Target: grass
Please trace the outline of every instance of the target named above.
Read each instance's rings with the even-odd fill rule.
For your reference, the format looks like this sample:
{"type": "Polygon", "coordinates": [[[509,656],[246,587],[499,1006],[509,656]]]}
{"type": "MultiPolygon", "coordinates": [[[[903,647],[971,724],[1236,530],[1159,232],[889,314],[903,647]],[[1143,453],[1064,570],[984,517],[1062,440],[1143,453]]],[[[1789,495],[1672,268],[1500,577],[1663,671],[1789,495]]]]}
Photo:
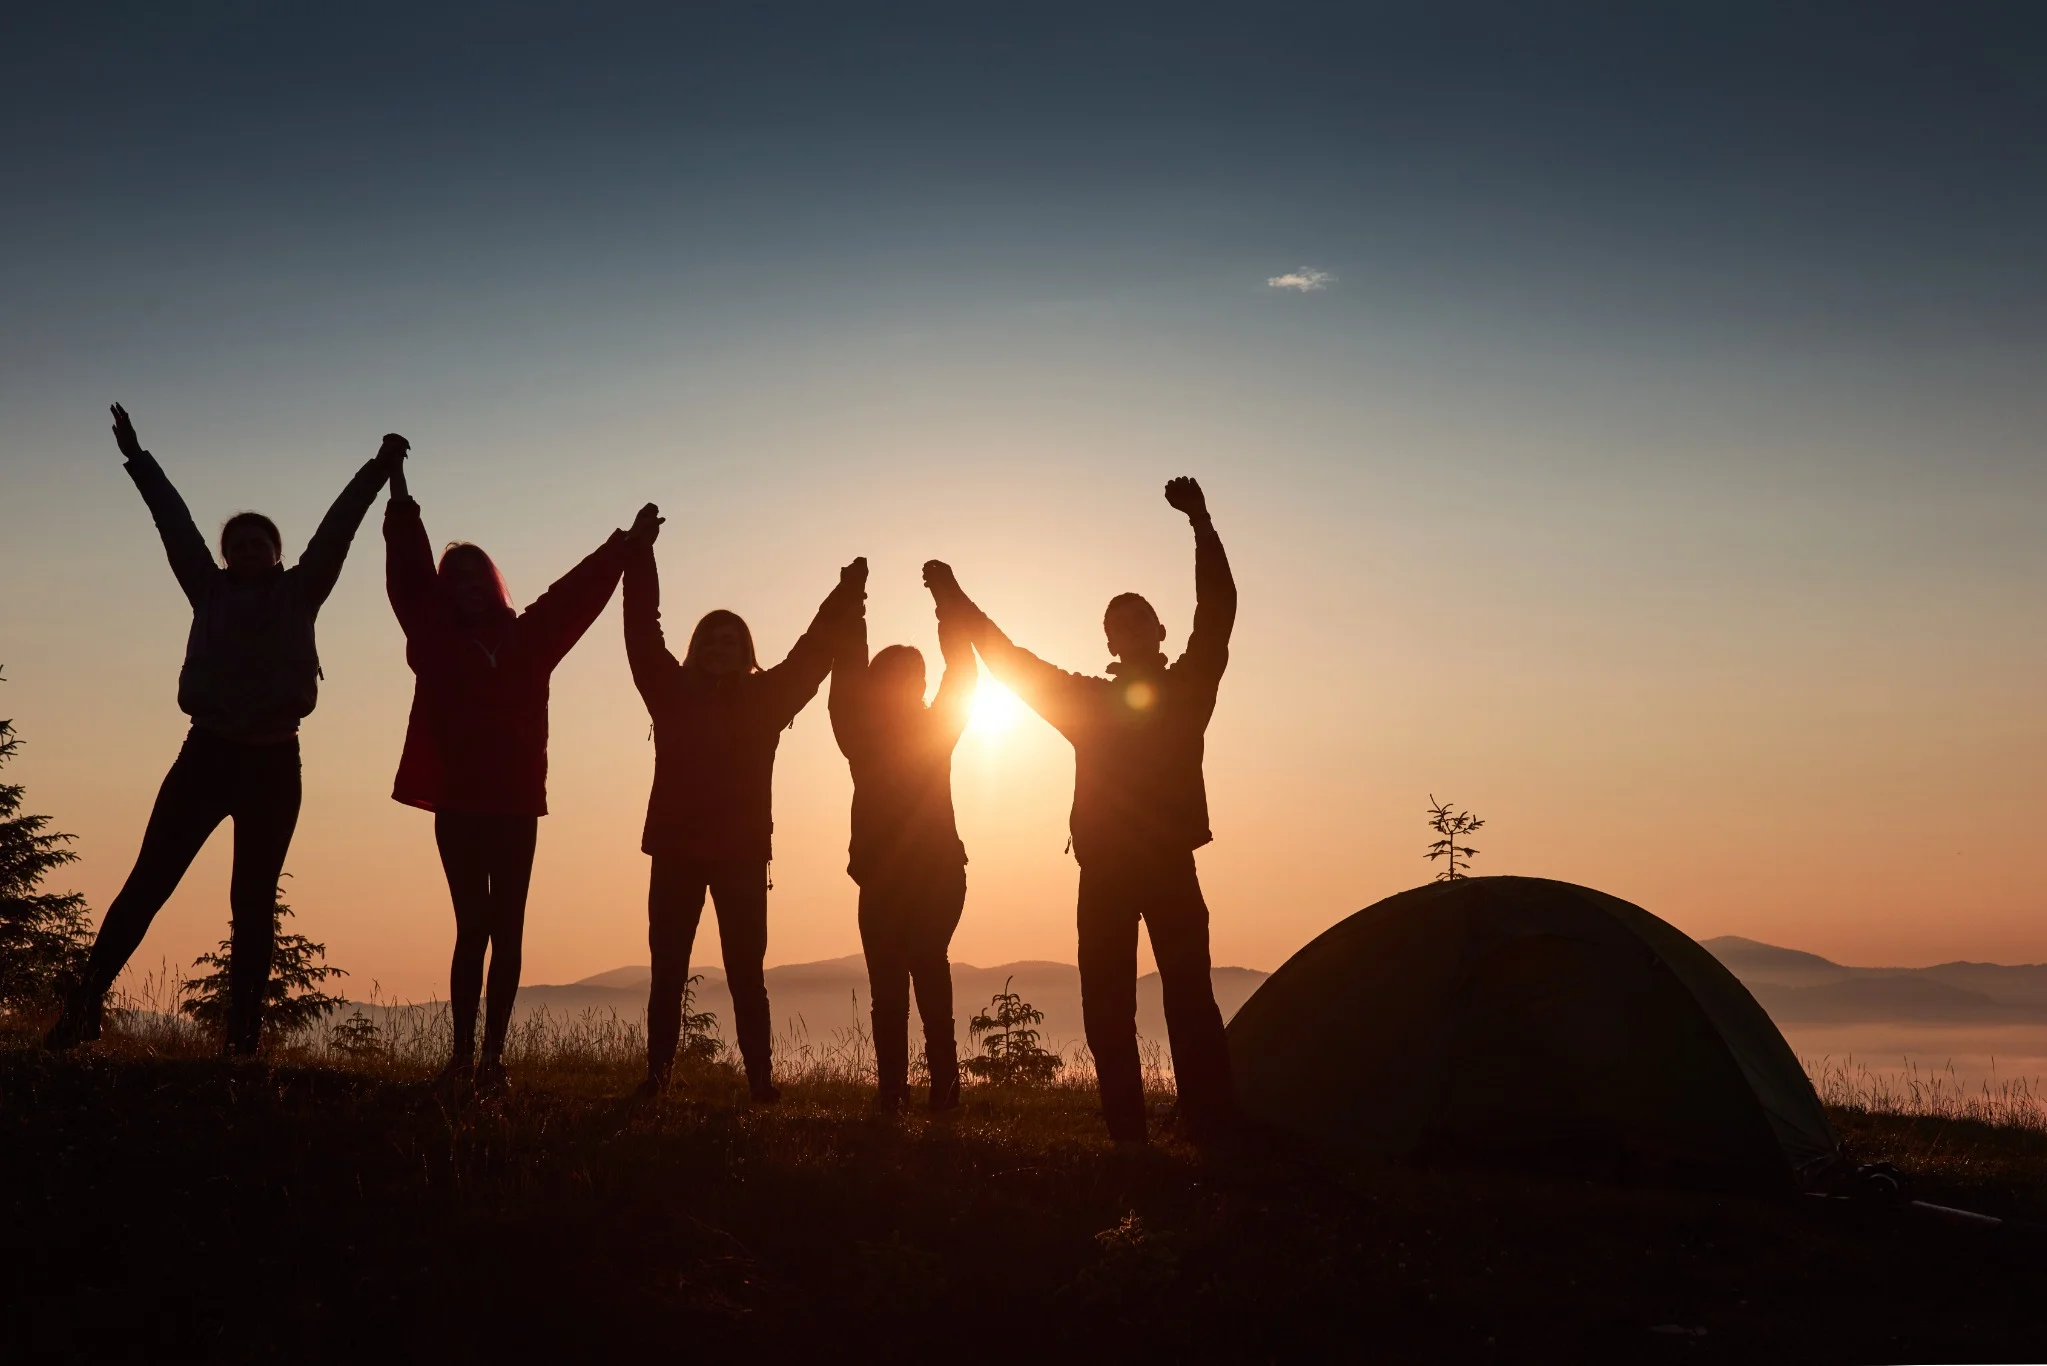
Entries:
{"type": "MultiPolygon", "coordinates": [[[[956,1117],[871,1115],[858,1030],[783,1048],[784,1104],[753,1108],[729,1065],[695,1067],[660,1105],[636,1109],[620,1098],[640,1074],[637,1029],[606,1018],[528,1024],[512,1044],[515,1095],[501,1105],[456,1104],[430,1086],[441,1026],[425,1011],[416,1030],[346,1059],[317,1039],[284,1051],[269,1072],[229,1069],[188,1029],[147,1012],[125,1018],[106,1043],[62,1059],[40,1052],[25,1029],[0,1037],[1,1342],[7,1360],[327,1359],[608,1360],[631,1353],[745,1349],[771,1360],[990,1357],[1224,1359],[1837,1361],[2039,1359],[2047,1331],[2035,1290],[2045,1257],[2030,1239],[1917,1224],[1891,1211],[1679,1191],[1631,1190],[1414,1164],[1330,1167],[1271,1153],[1208,1154],[1168,1140],[1135,1157],[1106,1143],[1088,1087],[972,1088],[956,1117]]],[[[1862,1155],[1914,1166],[1926,1198],[2047,1222],[2047,1132],[1958,1113],[1901,1115],[1837,1106],[1835,1119],[1862,1155]]]]}

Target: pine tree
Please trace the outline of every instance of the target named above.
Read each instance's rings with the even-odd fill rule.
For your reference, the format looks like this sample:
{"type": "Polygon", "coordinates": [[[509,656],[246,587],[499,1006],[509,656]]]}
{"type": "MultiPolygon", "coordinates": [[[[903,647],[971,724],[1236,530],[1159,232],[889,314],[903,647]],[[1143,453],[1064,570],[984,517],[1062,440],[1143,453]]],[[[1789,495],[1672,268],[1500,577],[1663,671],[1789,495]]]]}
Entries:
{"type": "Polygon", "coordinates": [[[1440,858],[1447,858],[1447,867],[1436,874],[1435,881],[1465,880],[1469,874],[1460,868],[1460,859],[1466,869],[1479,850],[1456,842],[1485,826],[1484,820],[1467,811],[1453,811],[1449,803],[1439,802],[1430,794],[1429,827],[1441,836],[1429,845],[1424,858],[1433,861],[1440,858]]]}
{"type": "Polygon", "coordinates": [[[990,1009],[979,1012],[969,1021],[970,1040],[983,1040],[983,1055],[967,1059],[962,1064],[969,1073],[988,1082],[1049,1083],[1062,1065],[1061,1057],[1041,1047],[1039,1033],[1035,1026],[1042,1023],[1043,1014],[1010,989],[1011,979],[1006,979],[1004,991],[991,998],[990,1009]]]}
{"type": "MultiPolygon", "coordinates": [[[[343,997],[325,994],[319,987],[328,980],[348,973],[325,962],[326,945],[283,931],[283,921],[293,915],[280,886],[276,889],[273,916],[274,946],[270,977],[264,994],[263,1026],[266,1037],[283,1040],[301,1033],[347,1003],[343,997]]],[[[222,940],[216,952],[200,955],[193,967],[212,970],[182,983],[186,998],[178,1010],[212,1032],[224,1032],[229,1011],[232,940],[222,940]]]]}
{"type": "MultiPolygon", "coordinates": [[[[37,891],[44,878],[55,869],[76,861],[77,855],[65,846],[75,837],[62,833],[46,833],[50,817],[20,814],[24,793],[22,785],[0,783],[0,1009],[32,1009],[57,1001],[82,974],[92,934],[84,897],[76,893],[53,894],[37,891]]],[[[0,720],[0,766],[13,758],[20,745],[11,720],[0,720]]]]}

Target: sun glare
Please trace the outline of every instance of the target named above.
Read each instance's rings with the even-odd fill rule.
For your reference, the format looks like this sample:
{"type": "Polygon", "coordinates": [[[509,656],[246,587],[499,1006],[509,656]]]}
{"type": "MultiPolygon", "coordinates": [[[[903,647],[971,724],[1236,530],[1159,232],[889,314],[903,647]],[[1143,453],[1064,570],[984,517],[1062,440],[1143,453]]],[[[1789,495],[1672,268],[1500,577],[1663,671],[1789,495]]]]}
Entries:
{"type": "Polygon", "coordinates": [[[1026,709],[1023,703],[1005,687],[984,675],[978,682],[972,704],[969,728],[982,736],[994,736],[1007,732],[1022,718],[1026,709]]]}

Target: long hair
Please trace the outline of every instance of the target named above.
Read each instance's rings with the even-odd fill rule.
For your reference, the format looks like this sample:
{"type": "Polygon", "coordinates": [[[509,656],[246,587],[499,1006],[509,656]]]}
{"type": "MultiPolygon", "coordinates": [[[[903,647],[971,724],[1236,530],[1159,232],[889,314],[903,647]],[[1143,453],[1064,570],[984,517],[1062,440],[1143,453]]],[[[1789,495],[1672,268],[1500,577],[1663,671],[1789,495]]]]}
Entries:
{"type": "Polygon", "coordinates": [[[500,608],[509,613],[516,613],[505,581],[491,557],[480,546],[465,542],[450,542],[445,548],[438,563],[437,573],[444,589],[448,587],[449,574],[455,565],[464,561],[478,566],[485,571],[488,581],[493,585],[500,608]]]}
{"type": "Polygon", "coordinates": [[[703,616],[693,629],[683,663],[683,668],[690,668],[697,665],[700,649],[712,631],[722,625],[730,625],[738,629],[744,645],[747,673],[756,673],[760,670],[750,629],[739,615],[727,609],[714,609],[703,616]]]}

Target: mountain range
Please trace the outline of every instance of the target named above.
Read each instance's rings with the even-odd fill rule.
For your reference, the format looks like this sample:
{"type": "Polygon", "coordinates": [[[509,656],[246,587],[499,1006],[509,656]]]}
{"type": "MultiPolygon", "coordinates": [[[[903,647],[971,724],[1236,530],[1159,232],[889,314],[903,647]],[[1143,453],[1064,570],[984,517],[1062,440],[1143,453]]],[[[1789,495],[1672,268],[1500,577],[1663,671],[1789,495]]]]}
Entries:
{"type": "Polygon", "coordinates": [[[1733,935],[1702,941],[1704,947],[1734,973],[1779,1024],[1923,1023],[1930,1024],[2047,1024],[2047,964],[2014,965],[1959,961],[1918,968],[1848,966],[1811,954],[1733,935]]]}

